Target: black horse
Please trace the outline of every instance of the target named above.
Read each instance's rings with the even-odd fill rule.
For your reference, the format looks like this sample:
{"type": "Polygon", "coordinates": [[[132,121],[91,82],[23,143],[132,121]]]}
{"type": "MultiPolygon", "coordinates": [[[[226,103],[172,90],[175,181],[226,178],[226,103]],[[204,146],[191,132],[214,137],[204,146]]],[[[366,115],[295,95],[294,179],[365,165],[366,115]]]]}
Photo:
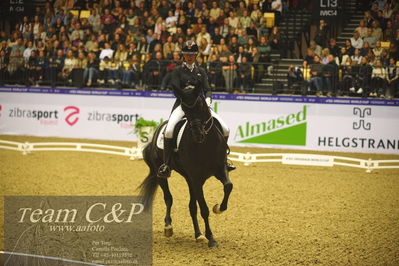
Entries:
{"type": "MultiPolygon", "coordinates": [[[[199,95],[196,87],[191,93],[187,91],[181,99],[181,103],[187,119],[188,123],[182,136],[179,148],[172,157],[171,168],[181,174],[185,179],[188,185],[190,194],[189,208],[194,228],[196,241],[204,241],[205,239],[199,228],[197,217],[197,202],[199,204],[201,215],[205,223],[205,235],[208,240],[208,247],[214,247],[218,245],[217,241],[214,238],[209,223],[209,209],[205,200],[203,192],[203,186],[205,182],[209,177],[214,176],[221,181],[224,187],[224,195],[221,205],[217,204],[213,207],[213,211],[218,214],[226,210],[230,193],[233,187],[226,166],[227,152],[227,144],[221,132],[221,128],[217,120],[212,117],[209,109],[203,96],[192,96],[199,95]]],[[[157,178],[157,171],[163,160],[162,151],[156,146],[156,141],[162,127],[161,124],[157,129],[152,140],[145,148],[143,152],[144,159],[150,170],[149,174],[140,186],[143,202],[147,208],[151,205],[158,185],[162,188],[166,205],[165,228],[165,235],[169,237],[173,235],[172,221],[171,216],[171,210],[173,199],[168,186],[168,179],[157,178]]]]}

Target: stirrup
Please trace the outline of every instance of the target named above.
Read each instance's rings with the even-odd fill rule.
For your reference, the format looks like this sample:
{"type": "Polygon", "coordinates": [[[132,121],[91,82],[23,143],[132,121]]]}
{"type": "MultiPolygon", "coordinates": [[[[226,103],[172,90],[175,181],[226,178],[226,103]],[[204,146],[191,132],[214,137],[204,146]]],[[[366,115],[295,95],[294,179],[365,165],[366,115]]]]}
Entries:
{"type": "Polygon", "coordinates": [[[161,165],[158,170],[157,176],[160,178],[166,178],[170,177],[171,172],[170,167],[166,164],[165,163],[161,165]]]}

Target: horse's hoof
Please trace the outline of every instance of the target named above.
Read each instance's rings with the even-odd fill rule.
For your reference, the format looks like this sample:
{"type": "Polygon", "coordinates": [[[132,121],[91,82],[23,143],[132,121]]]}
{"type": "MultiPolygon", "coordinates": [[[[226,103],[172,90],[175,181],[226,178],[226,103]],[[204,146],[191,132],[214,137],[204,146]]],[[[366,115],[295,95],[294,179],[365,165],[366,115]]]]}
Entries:
{"type": "Polygon", "coordinates": [[[215,240],[210,240],[208,243],[208,247],[211,248],[219,247],[218,246],[218,242],[215,240]]]}
{"type": "Polygon", "coordinates": [[[197,238],[196,236],[196,242],[199,243],[203,243],[207,241],[206,237],[205,236],[201,234],[201,236],[200,234],[197,238]]]}
{"type": "Polygon", "coordinates": [[[219,204],[215,204],[213,208],[213,212],[216,214],[221,214],[223,211],[220,210],[220,205],[219,204]]]}
{"type": "Polygon", "coordinates": [[[167,225],[169,226],[165,226],[164,231],[164,235],[167,237],[171,237],[173,234],[173,229],[172,225],[167,225]]]}

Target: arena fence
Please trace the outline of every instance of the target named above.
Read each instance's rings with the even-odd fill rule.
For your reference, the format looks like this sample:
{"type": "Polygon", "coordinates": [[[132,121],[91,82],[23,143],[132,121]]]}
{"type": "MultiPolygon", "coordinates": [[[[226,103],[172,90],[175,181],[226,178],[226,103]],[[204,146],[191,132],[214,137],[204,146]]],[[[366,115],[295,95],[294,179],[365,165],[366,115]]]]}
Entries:
{"type": "MultiPolygon", "coordinates": [[[[229,156],[230,160],[242,163],[247,166],[256,163],[278,163],[294,165],[317,166],[322,166],[331,167],[335,165],[358,168],[365,169],[369,174],[372,170],[379,169],[399,169],[399,160],[377,160],[367,159],[369,160],[348,157],[314,154],[292,153],[264,153],[258,154],[231,152],[229,156]]],[[[18,151],[25,155],[35,151],[75,151],[101,153],[108,154],[126,156],[133,160],[142,159],[142,153],[140,149],[136,147],[125,147],[109,145],[86,143],[58,142],[40,142],[36,143],[7,141],[8,140],[0,140],[0,149],[4,149],[18,151]]]]}

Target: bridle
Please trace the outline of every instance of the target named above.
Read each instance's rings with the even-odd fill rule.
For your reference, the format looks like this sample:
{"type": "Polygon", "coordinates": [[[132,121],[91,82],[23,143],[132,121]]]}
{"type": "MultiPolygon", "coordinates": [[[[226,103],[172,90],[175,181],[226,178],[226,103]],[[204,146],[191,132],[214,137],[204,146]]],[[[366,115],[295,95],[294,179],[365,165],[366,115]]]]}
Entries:
{"type": "MultiPolygon", "coordinates": [[[[214,118],[211,113],[210,111],[209,114],[209,118],[205,121],[204,125],[203,123],[204,128],[203,130],[205,135],[207,135],[209,133],[213,126],[214,122],[214,118]],[[208,123],[210,125],[207,127],[208,123]]],[[[198,95],[195,100],[193,104],[188,104],[181,100],[181,104],[187,108],[189,109],[193,109],[196,105],[198,101],[201,97],[203,97],[202,95],[198,95]]],[[[200,124],[193,121],[190,123],[195,124],[200,124]]]]}

